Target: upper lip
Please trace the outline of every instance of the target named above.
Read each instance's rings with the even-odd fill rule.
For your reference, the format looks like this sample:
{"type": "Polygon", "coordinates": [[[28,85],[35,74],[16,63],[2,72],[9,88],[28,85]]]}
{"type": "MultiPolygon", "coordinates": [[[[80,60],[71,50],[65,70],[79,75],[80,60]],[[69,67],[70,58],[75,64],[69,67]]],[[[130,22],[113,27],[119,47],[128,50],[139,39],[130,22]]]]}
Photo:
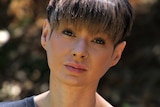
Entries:
{"type": "Polygon", "coordinates": [[[82,70],[87,71],[87,67],[83,64],[74,62],[69,62],[64,65],[66,66],[70,66],[74,68],[82,70]]]}

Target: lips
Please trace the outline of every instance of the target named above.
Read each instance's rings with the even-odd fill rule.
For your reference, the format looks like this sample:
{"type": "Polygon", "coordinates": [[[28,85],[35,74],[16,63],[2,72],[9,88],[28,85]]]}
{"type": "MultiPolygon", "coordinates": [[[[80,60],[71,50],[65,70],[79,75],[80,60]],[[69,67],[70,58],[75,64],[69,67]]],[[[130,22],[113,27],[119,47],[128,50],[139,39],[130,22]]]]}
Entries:
{"type": "Polygon", "coordinates": [[[76,72],[79,73],[87,71],[86,67],[84,65],[75,63],[69,63],[65,64],[66,69],[72,72],[76,72]]]}

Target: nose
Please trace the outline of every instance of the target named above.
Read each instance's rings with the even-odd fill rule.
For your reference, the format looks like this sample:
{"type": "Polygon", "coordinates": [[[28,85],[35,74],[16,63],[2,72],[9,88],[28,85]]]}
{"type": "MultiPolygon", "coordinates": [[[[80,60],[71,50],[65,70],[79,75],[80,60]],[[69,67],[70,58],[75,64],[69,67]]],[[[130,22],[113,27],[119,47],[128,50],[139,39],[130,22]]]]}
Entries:
{"type": "Polygon", "coordinates": [[[84,59],[88,57],[88,52],[87,48],[88,50],[87,46],[87,42],[86,44],[85,40],[81,40],[77,42],[76,42],[73,47],[74,47],[71,53],[73,57],[77,58],[84,59]]]}

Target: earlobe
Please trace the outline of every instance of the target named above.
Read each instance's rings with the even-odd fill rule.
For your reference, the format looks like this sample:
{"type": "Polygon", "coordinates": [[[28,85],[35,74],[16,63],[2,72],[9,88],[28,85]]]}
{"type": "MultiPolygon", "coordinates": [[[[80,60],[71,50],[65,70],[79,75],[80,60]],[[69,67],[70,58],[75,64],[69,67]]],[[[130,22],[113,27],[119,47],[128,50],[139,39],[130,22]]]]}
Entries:
{"type": "Polygon", "coordinates": [[[123,51],[126,45],[126,41],[122,41],[124,42],[119,43],[115,48],[113,55],[113,61],[112,66],[115,66],[119,61],[121,57],[123,51]]]}
{"type": "Polygon", "coordinates": [[[43,24],[43,28],[41,38],[41,44],[44,49],[46,49],[46,45],[47,37],[49,33],[49,28],[48,21],[46,19],[43,24]]]}

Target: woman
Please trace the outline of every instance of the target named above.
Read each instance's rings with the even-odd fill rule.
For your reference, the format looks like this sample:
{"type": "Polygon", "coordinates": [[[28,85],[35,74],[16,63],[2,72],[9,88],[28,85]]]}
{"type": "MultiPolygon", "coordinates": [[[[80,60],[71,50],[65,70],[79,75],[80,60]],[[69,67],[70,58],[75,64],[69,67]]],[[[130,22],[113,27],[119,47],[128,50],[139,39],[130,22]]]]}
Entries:
{"type": "Polygon", "coordinates": [[[125,37],[131,29],[133,20],[133,13],[132,8],[130,4],[127,0],[50,0],[47,10],[48,15],[43,25],[43,31],[41,37],[41,43],[43,47],[46,51],[48,63],[50,70],[50,87],[49,91],[33,97],[27,98],[26,99],[14,102],[2,103],[2,107],[111,107],[113,106],[103,99],[96,91],[100,78],[107,72],[109,68],[116,65],[120,59],[126,44],[124,40],[125,37]]]}

